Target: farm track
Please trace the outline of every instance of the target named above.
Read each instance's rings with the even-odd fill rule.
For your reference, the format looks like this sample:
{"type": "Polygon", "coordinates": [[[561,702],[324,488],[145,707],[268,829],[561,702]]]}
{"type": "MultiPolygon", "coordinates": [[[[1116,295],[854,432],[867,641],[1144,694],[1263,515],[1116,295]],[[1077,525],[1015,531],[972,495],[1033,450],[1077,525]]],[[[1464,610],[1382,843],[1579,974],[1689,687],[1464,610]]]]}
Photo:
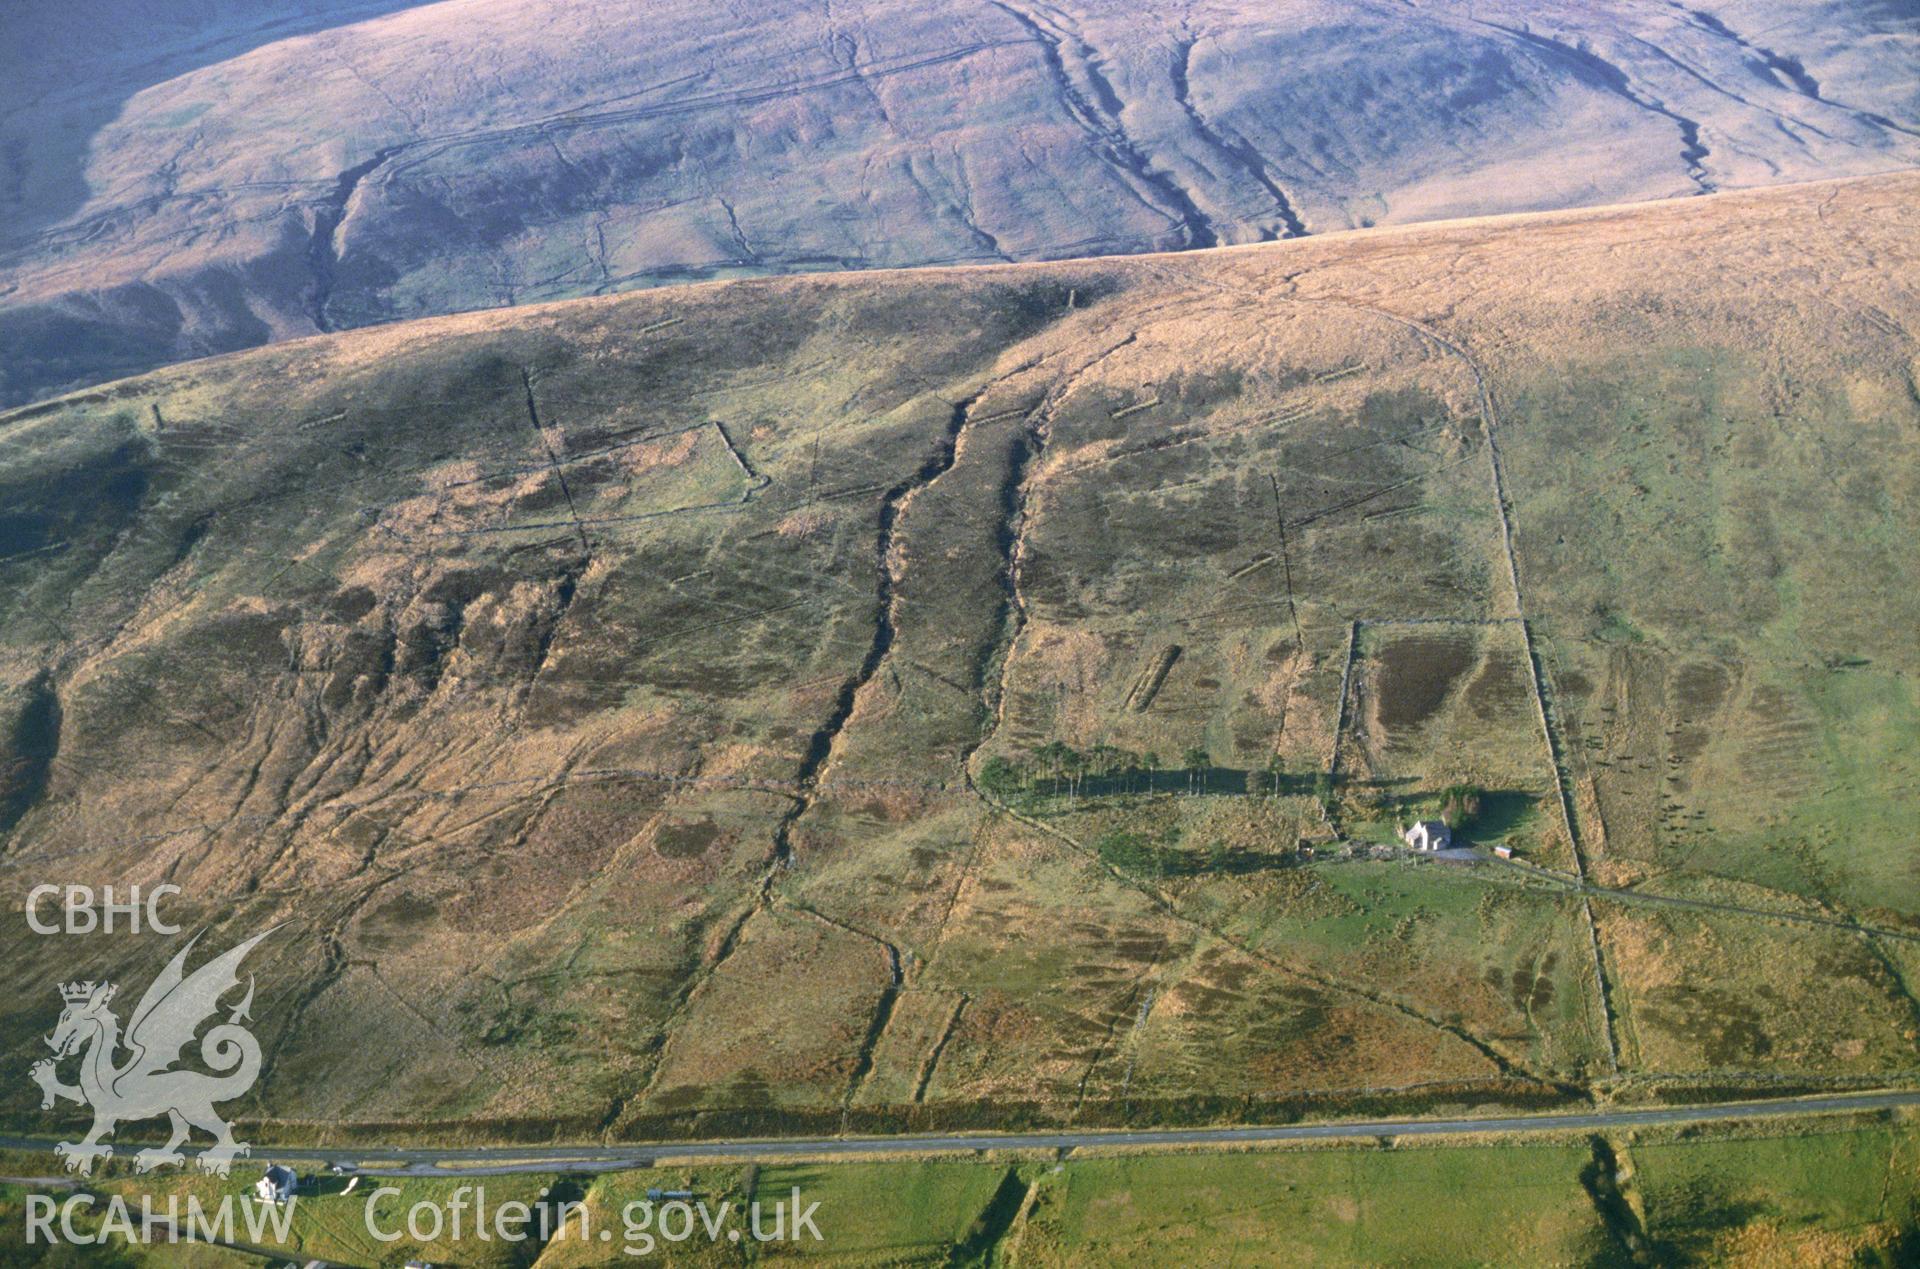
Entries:
{"type": "Polygon", "coordinates": [[[1502,1074],[1532,1081],[1546,1088],[1560,1087],[1551,1079],[1530,1070],[1467,1029],[1420,1010],[1388,994],[1370,990],[1279,961],[1257,947],[1182,912],[1163,893],[1132,878],[1103,859],[1098,852],[1059,829],[1024,814],[996,800],[975,785],[975,791],[985,804],[1011,819],[1059,841],[1103,870],[1112,880],[1144,897],[1157,912],[1196,933],[1216,941],[1284,978],[1295,979],[1320,991],[1348,996],[1391,1011],[1446,1034],[1476,1050],[1502,1074]]]}
{"type": "Polygon", "coordinates": [[[1559,890],[1605,901],[1652,906],[1665,906],[1793,924],[1812,925],[1875,937],[1920,944],[1920,930],[1903,930],[1871,925],[1837,916],[1772,909],[1600,886],[1547,870],[1506,864],[1509,868],[1540,879],[1559,890]]]}

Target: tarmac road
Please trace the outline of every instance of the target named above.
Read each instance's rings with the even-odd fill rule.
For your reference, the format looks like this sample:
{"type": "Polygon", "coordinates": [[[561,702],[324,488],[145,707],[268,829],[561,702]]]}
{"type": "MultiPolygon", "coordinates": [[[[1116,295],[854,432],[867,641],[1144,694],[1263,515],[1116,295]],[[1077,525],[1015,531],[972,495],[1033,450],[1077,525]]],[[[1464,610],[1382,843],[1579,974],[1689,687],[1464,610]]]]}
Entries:
{"type": "MultiPolygon", "coordinates": [[[[1920,1089],[1820,1095],[1694,1106],[1669,1106],[1497,1117],[1359,1120],[1266,1126],[1094,1131],[1048,1130],[1030,1132],[665,1142],[625,1145],[467,1147],[446,1149],[353,1148],[331,1149],[261,1147],[253,1155],[260,1162],[358,1164],[370,1176],[486,1176],[533,1172],[596,1173],[651,1166],[655,1158],[764,1161],[797,1156],[847,1158],[1010,1149],[1061,1150],[1088,1147],[1226,1146],[1300,1140],[1329,1140],[1457,1134],[1515,1134],[1596,1130],[1920,1107],[1920,1089]]],[[[51,1152],[50,1141],[0,1135],[0,1148],[51,1152]]]]}

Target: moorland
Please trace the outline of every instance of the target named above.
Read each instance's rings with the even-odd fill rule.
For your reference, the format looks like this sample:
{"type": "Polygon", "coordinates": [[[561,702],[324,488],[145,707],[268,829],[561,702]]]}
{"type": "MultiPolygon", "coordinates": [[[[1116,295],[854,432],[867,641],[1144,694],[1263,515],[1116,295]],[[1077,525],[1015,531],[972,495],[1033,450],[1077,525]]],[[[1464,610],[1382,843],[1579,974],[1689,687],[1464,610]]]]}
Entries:
{"type": "MultiPolygon", "coordinates": [[[[180,885],[179,917],[221,946],[284,922],[256,955],[264,1076],[239,1112],[257,1138],[620,1137],[1036,1123],[1145,1123],[1603,1099],[1679,1099],[1889,1082],[1919,1067],[1920,888],[1911,844],[1920,702],[1916,697],[1914,240],[1920,178],[1888,175],[1660,203],[1325,236],[1200,254],[732,281],[351,331],[169,368],[0,415],[0,890],[15,907],[35,883],[180,885]],[[1452,814],[1478,864],[1419,859],[1392,845],[1407,819],[1452,814]]],[[[5,955],[23,989],[0,1002],[0,1062],[40,1057],[67,977],[145,981],[151,938],[76,944],[7,927],[5,955]]],[[[33,1088],[13,1081],[4,1109],[44,1131],[33,1088]]]]}

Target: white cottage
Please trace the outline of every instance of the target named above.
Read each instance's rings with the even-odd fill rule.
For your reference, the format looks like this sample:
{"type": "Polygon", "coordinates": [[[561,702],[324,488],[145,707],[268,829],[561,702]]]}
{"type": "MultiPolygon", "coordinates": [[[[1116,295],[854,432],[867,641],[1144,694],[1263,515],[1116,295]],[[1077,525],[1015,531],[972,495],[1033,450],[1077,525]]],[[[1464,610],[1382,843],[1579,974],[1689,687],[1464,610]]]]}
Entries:
{"type": "Polygon", "coordinates": [[[297,1175],[291,1168],[279,1165],[270,1165],[254,1187],[256,1197],[263,1202],[277,1204],[286,1202],[293,1198],[299,1183],[297,1175]]]}
{"type": "Polygon", "coordinates": [[[1403,833],[1403,840],[1416,851],[1438,851],[1452,847],[1451,831],[1442,820],[1423,820],[1416,822],[1403,833]]]}

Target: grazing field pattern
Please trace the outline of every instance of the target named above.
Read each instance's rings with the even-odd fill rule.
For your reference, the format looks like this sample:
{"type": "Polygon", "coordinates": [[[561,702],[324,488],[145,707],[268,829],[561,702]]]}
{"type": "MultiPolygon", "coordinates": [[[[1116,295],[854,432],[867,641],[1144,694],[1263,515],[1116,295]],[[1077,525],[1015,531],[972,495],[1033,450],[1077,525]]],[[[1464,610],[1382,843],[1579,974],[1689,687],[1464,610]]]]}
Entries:
{"type": "MultiPolygon", "coordinates": [[[[1893,175],[1622,207],[1335,235],[1194,254],[721,282],[344,332],[171,368],[0,415],[0,897],[17,912],[36,883],[179,885],[172,918],[222,947],[284,922],[254,956],[263,1076],[235,1111],[254,1140],[595,1139],[1183,1122],[1851,1087],[1920,1072],[1920,760],[1919,450],[1920,177],[1893,175]],[[1411,851],[1405,826],[1452,821],[1452,858],[1411,851]]],[[[147,982],[157,936],[67,944],[11,922],[3,951],[23,989],[0,1002],[0,1067],[44,1057],[64,978],[147,982]]],[[[1087,1246],[1099,1191],[1022,1176],[1028,1245],[1087,1246]]],[[[1522,1187],[1511,1216],[1569,1259],[1609,1232],[1522,1187]]],[[[25,1079],[0,1091],[0,1118],[55,1131],[25,1079]]],[[[1718,1250],[1713,1204],[1687,1197],[1678,1243],[1718,1250]]],[[[952,1197],[956,1241],[999,1194],[998,1178],[952,1197]]],[[[1432,1191],[1440,1173],[1387,1155],[1395,1189],[1432,1191]]]]}

